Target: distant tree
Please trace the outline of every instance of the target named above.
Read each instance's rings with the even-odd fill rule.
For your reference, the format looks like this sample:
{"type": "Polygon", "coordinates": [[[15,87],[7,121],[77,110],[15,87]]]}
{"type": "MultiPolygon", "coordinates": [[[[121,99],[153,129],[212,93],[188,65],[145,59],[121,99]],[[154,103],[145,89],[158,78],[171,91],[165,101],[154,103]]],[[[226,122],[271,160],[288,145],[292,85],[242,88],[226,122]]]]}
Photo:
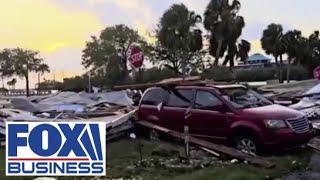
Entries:
{"type": "Polygon", "coordinates": [[[42,82],[39,83],[41,84],[37,84],[39,88],[39,90],[62,90],[63,88],[63,83],[61,82],[50,80],[45,80],[42,82]]]}
{"type": "Polygon", "coordinates": [[[320,46],[319,31],[314,31],[314,33],[310,35],[308,42],[309,42],[309,48],[307,52],[309,52],[311,57],[308,61],[303,62],[304,65],[312,72],[314,68],[315,68],[320,65],[320,46]]]}
{"type": "Polygon", "coordinates": [[[309,37],[309,41],[314,42],[320,41],[319,40],[319,31],[317,30],[318,31],[314,31],[313,34],[312,33],[309,37]]]}
{"type": "Polygon", "coordinates": [[[130,48],[133,44],[139,46],[144,50],[147,44],[143,37],[140,36],[137,31],[130,28],[124,25],[116,25],[114,26],[106,27],[101,33],[99,37],[92,36],[90,41],[86,42],[86,47],[83,51],[82,60],[82,64],[86,69],[90,70],[93,76],[106,76],[100,73],[105,73],[111,69],[107,69],[108,62],[115,58],[119,59],[120,63],[120,70],[121,74],[116,78],[120,81],[127,81],[129,74],[128,59],[128,55],[130,48]]]}
{"type": "Polygon", "coordinates": [[[275,58],[276,63],[278,68],[278,72],[279,82],[282,83],[283,83],[282,67],[283,63],[283,55],[285,54],[286,50],[286,46],[283,40],[283,36],[284,37],[282,25],[278,24],[270,24],[263,32],[263,37],[262,35],[261,41],[262,49],[264,49],[267,54],[272,54],[275,58]],[[277,59],[280,58],[280,61],[277,59]]]}
{"type": "Polygon", "coordinates": [[[9,87],[9,89],[15,90],[15,86],[17,82],[16,78],[13,78],[13,79],[7,82],[7,84],[9,87]]]}
{"type": "Polygon", "coordinates": [[[0,93],[5,94],[6,94],[10,91],[8,89],[4,88],[0,88],[0,93]]]}
{"type": "Polygon", "coordinates": [[[190,11],[184,4],[173,4],[169,9],[165,11],[160,20],[157,31],[157,35],[158,41],[154,47],[152,53],[151,59],[153,63],[170,69],[175,72],[176,75],[180,75],[185,71],[188,64],[191,66],[197,66],[202,60],[200,52],[203,46],[202,41],[202,34],[201,30],[197,27],[197,23],[200,23],[202,20],[201,16],[197,15],[194,11],[190,11]]]}
{"type": "Polygon", "coordinates": [[[14,73],[14,67],[12,59],[12,54],[10,49],[2,49],[4,50],[0,51],[0,73],[2,81],[2,88],[4,88],[4,78],[9,77],[14,73]]]}
{"type": "Polygon", "coordinates": [[[62,85],[62,90],[65,91],[69,91],[80,92],[85,90],[88,89],[88,76],[84,75],[82,76],[77,76],[70,78],[65,78],[62,85]]]}
{"type": "Polygon", "coordinates": [[[12,85],[11,82],[12,81],[7,81],[7,85],[8,85],[10,91],[12,85]]]}
{"type": "MultiPolygon", "coordinates": [[[[238,15],[241,5],[239,0],[233,0],[231,4],[228,0],[211,0],[207,6],[204,15],[204,25],[205,29],[209,31],[210,35],[209,36],[210,45],[209,52],[211,55],[215,57],[214,66],[218,66],[220,58],[224,57],[225,52],[227,52],[227,55],[223,64],[230,63],[230,69],[232,72],[232,69],[236,55],[241,53],[242,56],[244,56],[244,51],[238,52],[237,42],[242,33],[242,31],[245,25],[244,17],[238,15]]],[[[241,46],[238,48],[242,48],[241,46]]]]}
{"type": "MultiPolygon", "coordinates": [[[[167,68],[174,72],[175,76],[180,76],[182,75],[183,63],[182,59],[184,58],[182,53],[176,52],[174,52],[165,48],[158,42],[157,42],[153,49],[150,53],[151,54],[150,59],[153,64],[153,65],[157,65],[160,69],[167,68]]],[[[189,52],[188,54],[187,61],[186,65],[187,64],[193,69],[201,69],[203,65],[203,60],[205,54],[207,54],[203,51],[197,51],[195,52],[189,52]]]]}
{"type": "MultiPolygon", "coordinates": [[[[113,56],[112,58],[111,56],[106,66],[105,78],[103,78],[105,82],[104,83],[103,85],[110,87],[111,86],[124,84],[123,79],[119,78],[120,76],[121,78],[123,68],[120,57],[118,56],[113,56]]],[[[127,82],[129,81],[128,77],[127,77],[125,82],[127,82]]]]}
{"type": "Polygon", "coordinates": [[[26,82],[26,88],[27,96],[29,96],[29,73],[32,72],[38,72],[36,73],[43,72],[50,72],[48,65],[46,65],[43,61],[43,59],[39,56],[39,52],[30,50],[25,50],[20,48],[16,48],[11,50],[11,61],[13,62],[14,72],[10,72],[11,75],[17,75],[17,76],[25,78],[26,82]]]}
{"type": "Polygon", "coordinates": [[[17,82],[17,79],[15,78],[13,78],[11,82],[14,90],[15,90],[15,86],[17,82]]]}
{"type": "Polygon", "coordinates": [[[166,67],[162,68],[154,67],[149,69],[144,69],[142,72],[142,76],[141,83],[149,83],[158,82],[165,79],[176,77],[176,73],[171,69],[166,67]]]}

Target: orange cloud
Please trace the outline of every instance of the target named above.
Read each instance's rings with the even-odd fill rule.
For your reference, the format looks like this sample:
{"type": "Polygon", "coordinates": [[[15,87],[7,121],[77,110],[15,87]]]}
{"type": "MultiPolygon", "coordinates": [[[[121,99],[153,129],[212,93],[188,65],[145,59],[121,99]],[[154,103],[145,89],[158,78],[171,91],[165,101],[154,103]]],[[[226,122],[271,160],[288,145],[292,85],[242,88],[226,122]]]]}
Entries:
{"type": "Polygon", "coordinates": [[[155,15],[150,7],[148,7],[142,3],[141,4],[141,0],[87,0],[91,5],[102,3],[112,3],[131,14],[135,14],[131,18],[133,22],[133,23],[139,31],[141,35],[142,35],[146,36],[147,40],[151,38],[147,37],[149,33],[146,27],[147,27],[148,24],[155,24],[158,19],[155,15]],[[137,13],[143,15],[138,18],[135,16],[137,13]]]}
{"type": "Polygon", "coordinates": [[[87,12],[79,11],[66,11],[48,0],[8,0],[0,2],[0,24],[2,25],[0,29],[0,47],[14,47],[19,46],[24,48],[28,48],[41,51],[42,52],[53,52],[60,48],[67,47],[80,47],[84,46],[86,38],[91,34],[100,30],[102,26],[98,20],[94,15],[87,12]]]}
{"type": "Polygon", "coordinates": [[[250,42],[251,44],[251,49],[250,54],[259,53],[264,53],[264,50],[262,49],[260,40],[255,40],[250,42]]]}

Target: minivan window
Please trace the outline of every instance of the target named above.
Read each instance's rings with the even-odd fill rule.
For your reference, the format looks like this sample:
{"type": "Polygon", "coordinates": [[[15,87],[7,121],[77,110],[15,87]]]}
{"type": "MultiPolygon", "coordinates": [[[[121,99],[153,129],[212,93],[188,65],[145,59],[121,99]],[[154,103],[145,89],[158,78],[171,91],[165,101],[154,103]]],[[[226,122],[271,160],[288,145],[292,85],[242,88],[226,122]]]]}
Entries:
{"type": "Polygon", "coordinates": [[[216,110],[218,111],[220,109],[216,109],[214,108],[223,104],[216,96],[211,93],[207,91],[197,91],[196,97],[195,106],[196,109],[207,110],[216,110]]]}
{"type": "Polygon", "coordinates": [[[263,106],[270,105],[273,103],[271,102],[262,96],[255,92],[255,91],[244,88],[229,88],[231,89],[226,89],[222,90],[222,97],[231,103],[234,107],[242,109],[248,108],[259,107],[263,106]]]}
{"type": "Polygon", "coordinates": [[[145,94],[141,102],[141,104],[146,105],[158,105],[162,102],[163,102],[164,99],[167,93],[164,89],[162,89],[158,88],[160,89],[155,89],[151,90],[145,94]]]}
{"type": "Polygon", "coordinates": [[[170,90],[168,100],[166,104],[165,105],[170,107],[174,107],[187,108],[189,107],[192,101],[193,91],[191,90],[170,90]]]}

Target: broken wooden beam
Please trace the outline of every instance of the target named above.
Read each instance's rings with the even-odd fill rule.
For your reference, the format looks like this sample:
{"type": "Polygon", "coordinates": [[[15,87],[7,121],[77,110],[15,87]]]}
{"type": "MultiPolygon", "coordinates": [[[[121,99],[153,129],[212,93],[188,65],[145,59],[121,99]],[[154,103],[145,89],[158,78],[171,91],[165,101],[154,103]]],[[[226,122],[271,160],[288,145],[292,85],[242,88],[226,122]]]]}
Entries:
{"type": "Polygon", "coordinates": [[[140,90],[144,90],[151,87],[166,86],[171,86],[178,85],[182,83],[189,83],[200,80],[202,78],[198,76],[194,76],[192,77],[188,77],[184,80],[181,79],[183,78],[173,78],[164,80],[156,83],[152,83],[138,84],[126,85],[116,86],[111,89],[115,90],[122,90],[131,89],[140,90]]]}
{"type": "MultiPolygon", "coordinates": [[[[241,160],[246,161],[252,164],[267,168],[271,168],[275,166],[275,164],[267,160],[262,157],[256,156],[252,156],[244,153],[233,148],[228,147],[221,145],[216,144],[200,139],[190,136],[189,138],[189,142],[214,151],[228,156],[236,158],[241,160]]],[[[145,127],[160,131],[165,133],[171,136],[182,139],[184,138],[182,133],[165,128],[162,127],[152,123],[144,121],[137,121],[134,123],[136,123],[145,127]]]]}

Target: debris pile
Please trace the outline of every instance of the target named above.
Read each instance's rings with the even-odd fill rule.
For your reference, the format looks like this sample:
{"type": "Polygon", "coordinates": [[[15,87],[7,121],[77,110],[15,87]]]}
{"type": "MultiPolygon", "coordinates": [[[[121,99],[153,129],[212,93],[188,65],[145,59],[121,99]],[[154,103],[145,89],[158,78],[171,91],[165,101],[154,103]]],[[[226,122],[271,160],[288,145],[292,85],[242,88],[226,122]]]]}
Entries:
{"type": "Polygon", "coordinates": [[[295,172],[283,178],[285,180],[311,180],[320,179],[320,172],[319,174],[320,168],[320,156],[317,154],[313,154],[315,155],[312,155],[310,160],[309,167],[303,172],[295,172]]]}
{"type": "Polygon", "coordinates": [[[319,80],[313,79],[310,80],[300,81],[284,84],[269,85],[258,88],[258,91],[264,95],[266,97],[274,100],[283,99],[293,99],[297,96],[301,95],[319,83],[319,80]]]}
{"type": "MultiPolygon", "coordinates": [[[[140,174],[144,169],[156,169],[160,171],[164,170],[169,172],[182,173],[190,172],[196,170],[202,169],[208,167],[223,167],[228,164],[231,164],[228,162],[224,162],[201,150],[194,148],[190,151],[190,158],[185,158],[180,156],[180,152],[178,150],[170,149],[160,148],[153,150],[150,158],[145,158],[137,162],[130,162],[124,169],[125,173],[127,176],[131,175],[135,176],[140,174]]],[[[124,177],[127,179],[132,179],[132,177],[124,177]]]]}
{"type": "Polygon", "coordinates": [[[273,100],[277,104],[285,105],[293,109],[298,110],[304,113],[315,129],[320,130],[320,85],[319,80],[312,80],[300,81],[287,84],[274,85],[270,86],[265,86],[258,89],[266,97],[273,100]]]}
{"type": "Polygon", "coordinates": [[[34,97],[16,97],[6,98],[1,101],[7,104],[5,105],[8,107],[8,102],[11,102],[10,108],[7,108],[0,109],[0,139],[1,145],[5,144],[4,142],[6,133],[5,128],[5,123],[8,121],[38,121],[42,122],[63,121],[90,121],[105,122],[107,130],[107,139],[109,140],[120,135],[123,132],[133,127],[133,125],[129,119],[134,115],[135,107],[133,106],[132,93],[124,90],[122,91],[117,91],[101,93],[94,93],[90,94],[83,92],[78,93],[72,92],[61,92],[53,95],[34,97]]]}

